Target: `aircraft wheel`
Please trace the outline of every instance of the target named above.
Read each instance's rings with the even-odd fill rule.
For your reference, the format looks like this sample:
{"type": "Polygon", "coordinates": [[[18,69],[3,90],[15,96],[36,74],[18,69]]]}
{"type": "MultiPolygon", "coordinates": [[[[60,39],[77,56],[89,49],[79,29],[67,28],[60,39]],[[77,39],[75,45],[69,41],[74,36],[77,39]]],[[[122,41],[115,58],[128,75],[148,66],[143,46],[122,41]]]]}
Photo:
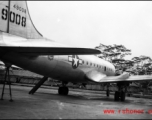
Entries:
{"type": "Polygon", "coordinates": [[[109,94],[110,92],[108,88],[106,92],[107,97],[109,97],[109,94]]]}
{"type": "Polygon", "coordinates": [[[58,94],[63,95],[68,95],[69,90],[68,87],[59,87],[58,92],[58,94]]]}
{"type": "Polygon", "coordinates": [[[59,87],[58,92],[59,95],[62,95],[62,87],[59,87]]]}
{"type": "Polygon", "coordinates": [[[121,101],[125,101],[125,92],[121,92],[121,101]]]}
{"type": "Polygon", "coordinates": [[[120,92],[116,91],[115,94],[114,99],[116,100],[114,101],[119,101],[120,92]]]}
{"type": "Polygon", "coordinates": [[[64,95],[68,95],[69,90],[68,87],[63,87],[63,93],[64,95]]]}

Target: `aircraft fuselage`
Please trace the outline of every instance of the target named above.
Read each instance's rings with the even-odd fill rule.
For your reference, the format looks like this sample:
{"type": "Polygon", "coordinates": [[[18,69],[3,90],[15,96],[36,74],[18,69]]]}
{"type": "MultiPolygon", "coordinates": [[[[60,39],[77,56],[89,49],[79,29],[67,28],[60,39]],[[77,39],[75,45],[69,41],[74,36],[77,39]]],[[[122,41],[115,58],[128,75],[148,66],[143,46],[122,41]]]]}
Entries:
{"type": "MultiPolygon", "coordinates": [[[[97,57],[93,55],[57,55],[51,56],[53,55],[43,56],[31,56],[24,54],[20,54],[12,51],[8,51],[4,50],[1,48],[1,52],[0,59],[4,61],[4,62],[8,62],[15,65],[19,66],[23,68],[39,74],[53,78],[58,80],[75,82],[79,82],[83,83],[88,82],[85,77],[86,73],[92,70],[95,70],[107,76],[113,76],[115,72],[115,70],[114,66],[110,63],[97,57]]],[[[22,44],[29,46],[32,45],[42,45],[47,47],[48,45],[51,46],[61,46],[65,47],[65,45],[62,45],[52,41],[47,41],[48,42],[47,45],[45,40],[43,40],[43,39],[39,41],[40,40],[29,40],[21,39],[14,37],[14,40],[11,35],[12,43],[11,42],[10,38],[5,32],[3,39],[4,37],[3,41],[1,38],[1,45],[22,46],[22,44]]]]}

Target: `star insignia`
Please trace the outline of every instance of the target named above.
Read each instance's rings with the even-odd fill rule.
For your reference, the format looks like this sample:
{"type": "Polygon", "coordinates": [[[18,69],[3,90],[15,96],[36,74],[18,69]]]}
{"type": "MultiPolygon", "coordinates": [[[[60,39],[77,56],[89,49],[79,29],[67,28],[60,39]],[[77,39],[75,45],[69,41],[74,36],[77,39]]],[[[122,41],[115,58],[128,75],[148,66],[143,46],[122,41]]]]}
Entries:
{"type": "Polygon", "coordinates": [[[82,60],[80,59],[79,58],[77,55],[71,55],[73,56],[68,56],[69,63],[70,62],[72,62],[72,66],[75,70],[79,65],[80,64],[82,64],[82,60]]]}

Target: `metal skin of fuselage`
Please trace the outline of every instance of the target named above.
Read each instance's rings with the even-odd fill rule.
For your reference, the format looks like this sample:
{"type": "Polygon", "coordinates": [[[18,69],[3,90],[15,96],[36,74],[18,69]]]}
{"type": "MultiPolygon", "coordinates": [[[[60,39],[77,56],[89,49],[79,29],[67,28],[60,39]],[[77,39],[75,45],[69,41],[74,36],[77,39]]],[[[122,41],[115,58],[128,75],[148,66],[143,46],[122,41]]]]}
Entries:
{"type": "MultiPolygon", "coordinates": [[[[39,74],[59,80],[64,81],[76,83],[83,83],[94,82],[89,80],[86,77],[86,73],[94,70],[99,72],[104,75],[109,76],[114,76],[115,72],[115,67],[110,63],[94,55],[77,55],[78,58],[76,60],[71,56],[75,56],[73,55],[55,55],[51,56],[47,55],[47,56],[42,55],[36,56],[32,56],[21,54],[15,52],[9,51],[5,51],[5,49],[1,48],[0,49],[1,53],[0,54],[0,58],[2,61],[10,63],[23,68],[39,74]],[[106,71],[105,69],[106,66],[106,71]]],[[[45,39],[27,39],[6,33],[1,32],[2,37],[1,37],[0,41],[0,45],[7,46],[30,46],[35,47],[33,46],[53,47],[66,47],[66,45],[60,44],[51,40],[45,39]]]]}

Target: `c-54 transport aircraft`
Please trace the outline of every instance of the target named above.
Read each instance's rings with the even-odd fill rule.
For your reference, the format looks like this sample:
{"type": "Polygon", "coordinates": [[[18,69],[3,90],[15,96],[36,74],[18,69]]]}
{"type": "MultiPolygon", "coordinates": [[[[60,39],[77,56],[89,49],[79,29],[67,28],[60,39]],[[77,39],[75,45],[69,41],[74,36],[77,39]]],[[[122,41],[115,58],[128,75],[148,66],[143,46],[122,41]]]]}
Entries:
{"type": "MultiPolygon", "coordinates": [[[[99,83],[97,84],[105,83],[109,84],[110,83],[117,83],[118,89],[115,93],[114,98],[117,102],[119,99],[124,102],[126,90],[129,85],[129,83],[133,81],[152,80],[152,76],[148,75],[138,76],[130,76],[129,73],[125,72],[119,76],[115,76],[115,69],[114,65],[109,62],[95,56],[95,54],[100,54],[100,51],[96,50],[97,49],[79,48],[71,47],[57,43],[57,42],[50,40],[42,36],[37,30],[33,24],[29,13],[26,1],[0,1],[0,58],[7,66],[8,64],[15,65],[27,70],[40,74],[44,76],[39,84],[37,88],[44,82],[41,82],[45,80],[49,77],[62,81],[62,85],[59,87],[58,92],[61,95],[67,95],[69,91],[68,87],[66,86],[68,82],[85,84],[88,83],[99,83]]],[[[107,89],[107,96],[109,96],[109,89],[107,89]]],[[[30,91],[31,94],[35,92],[30,91]]]]}

